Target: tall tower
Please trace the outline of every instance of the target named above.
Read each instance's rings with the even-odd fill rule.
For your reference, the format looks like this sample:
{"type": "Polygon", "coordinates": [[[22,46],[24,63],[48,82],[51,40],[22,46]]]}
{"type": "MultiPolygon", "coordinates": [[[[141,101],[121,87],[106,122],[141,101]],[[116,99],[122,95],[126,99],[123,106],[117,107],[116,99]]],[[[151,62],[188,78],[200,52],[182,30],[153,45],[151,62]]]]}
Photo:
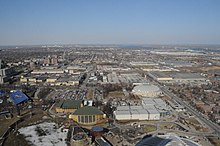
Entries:
{"type": "Polygon", "coordinates": [[[0,69],[2,69],[6,67],[6,65],[3,60],[0,59],[0,69]]]}

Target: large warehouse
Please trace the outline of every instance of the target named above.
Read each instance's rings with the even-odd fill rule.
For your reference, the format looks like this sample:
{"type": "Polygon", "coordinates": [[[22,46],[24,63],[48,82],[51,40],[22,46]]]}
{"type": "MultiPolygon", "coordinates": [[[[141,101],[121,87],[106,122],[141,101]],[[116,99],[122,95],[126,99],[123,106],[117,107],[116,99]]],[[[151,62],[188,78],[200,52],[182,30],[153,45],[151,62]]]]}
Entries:
{"type": "Polygon", "coordinates": [[[115,119],[120,121],[121,120],[159,120],[160,118],[160,114],[156,109],[155,107],[151,106],[150,108],[146,108],[142,106],[120,106],[122,107],[118,107],[116,111],[113,112],[115,119]]]}
{"type": "Polygon", "coordinates": [[[148,72],[148,75],[155,80],[159,81],[160,82],[170,84],[174,83],[181,84],[208,84],[209,82],[209,80],[205,77],[198,73],[179,72],[148,72]]]}
{"type": "Polygon", "coordinates": [[[105,118],[105,114],[101,111],[95,107],[91,106],[85,106],[83,107],[78,109],[74,112],[69,115],[69,118],[74,120],[75,121],[80,124],[87,125],[93,125],[99,123],[101,123],[105,118]]]}
{"type": "Polygon", "coordinates": [[[162,92],[159,87],[155,86],[156,85],[146,84],[140,84],[142,85],[135,86],[132,91],[133,94],[144,97],[156,97],[162,94],[162,92]]]}
{"type": "Polygon", "coordinates": [[[142,103],[142,105],[138,106],[118,106],[116,111],[114,111],[114,117],[115,119],[120,121],[120,120],[124,121],[122,120],[160,120],[160,118],[164,117],[168,115],[169,115],[169,109],[167,105],[162,99],[158,98],[143,98],[142,103]]]}

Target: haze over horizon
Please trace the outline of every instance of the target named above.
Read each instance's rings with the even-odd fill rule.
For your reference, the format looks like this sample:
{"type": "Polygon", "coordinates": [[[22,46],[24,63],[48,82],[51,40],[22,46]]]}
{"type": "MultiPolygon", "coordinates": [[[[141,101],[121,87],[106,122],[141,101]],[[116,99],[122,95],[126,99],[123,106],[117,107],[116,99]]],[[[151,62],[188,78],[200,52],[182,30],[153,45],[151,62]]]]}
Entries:
{"type": "Polygon", "coordinates": [[[0,0],[0,45],[27,45],[50,44],[220,44],[220,16],[219,18],[220,10],[220,1],[216,0],[209,1],[205,0],[194,1],[188,0],[183,1],[169,0],[153,0],[149,1],[141,0],[137,1],[133,0],[125,0],[115,1],[117,0],[106,1],[98,0],[88,1],[64,0],[66,1],[54,0],[40,0],[36,1],[32,0],[24,0],[10,1],[0,0]]]}

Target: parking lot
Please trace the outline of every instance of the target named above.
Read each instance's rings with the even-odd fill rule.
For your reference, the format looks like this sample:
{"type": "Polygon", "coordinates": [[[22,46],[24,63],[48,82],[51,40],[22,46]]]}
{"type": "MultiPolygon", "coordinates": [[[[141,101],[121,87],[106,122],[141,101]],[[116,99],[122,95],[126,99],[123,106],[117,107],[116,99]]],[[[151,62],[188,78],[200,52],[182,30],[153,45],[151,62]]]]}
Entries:
{"type": "Polygon", "coordinates": [[[64,90],[59,89],[61,90],[56,90],[50,93],[47,97],[47,99],[69,99],[80,100],[84,100],[86,98],[87,90],[85,89],[65,89],[67,90],[63,89],[64,90]]]}

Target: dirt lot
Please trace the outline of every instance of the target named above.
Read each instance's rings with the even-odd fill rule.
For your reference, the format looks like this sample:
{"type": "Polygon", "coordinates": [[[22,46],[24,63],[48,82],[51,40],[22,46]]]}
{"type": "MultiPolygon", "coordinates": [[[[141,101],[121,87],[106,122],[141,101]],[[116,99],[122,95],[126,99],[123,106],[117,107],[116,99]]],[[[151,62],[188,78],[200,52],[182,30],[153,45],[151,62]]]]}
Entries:
{"type": "Polygon", "coordinates": [[[10,133],[10,135],[7,139],[4,144],[6,146],[30,146],[30,144],[28,144],[28,143],[25,139],[23,135],[15,133],[11,132],[13,133],[10,133]]]}
{"type": "Polygon", "coordinates": [[[94,90],[90,88],[89,90],[88,88],[88,92],[86,96],[87,98],[88,99],[94,99],[94,90]]]}
{"type": "Polygon", "coordinates": [[[211,143],[215,146],[220,146],[220,139],[216,138],[208,138],[211,143]]]}
{"type": "Polygon", "coordinates": [[[121,91],[116,91],[112,92],[109,92],[108,97],[124,97],[124,93],[121,91]]]}
{"type": "Polygon", "coordinates": [[[6,131],[11,124],[18,120],[18,119],[19,118],[15,117],[11,119],[6,119],[4,118],[0,119],[0,124],[1,122],[0,127],[0,136],[2,136],[6,131]]]}

